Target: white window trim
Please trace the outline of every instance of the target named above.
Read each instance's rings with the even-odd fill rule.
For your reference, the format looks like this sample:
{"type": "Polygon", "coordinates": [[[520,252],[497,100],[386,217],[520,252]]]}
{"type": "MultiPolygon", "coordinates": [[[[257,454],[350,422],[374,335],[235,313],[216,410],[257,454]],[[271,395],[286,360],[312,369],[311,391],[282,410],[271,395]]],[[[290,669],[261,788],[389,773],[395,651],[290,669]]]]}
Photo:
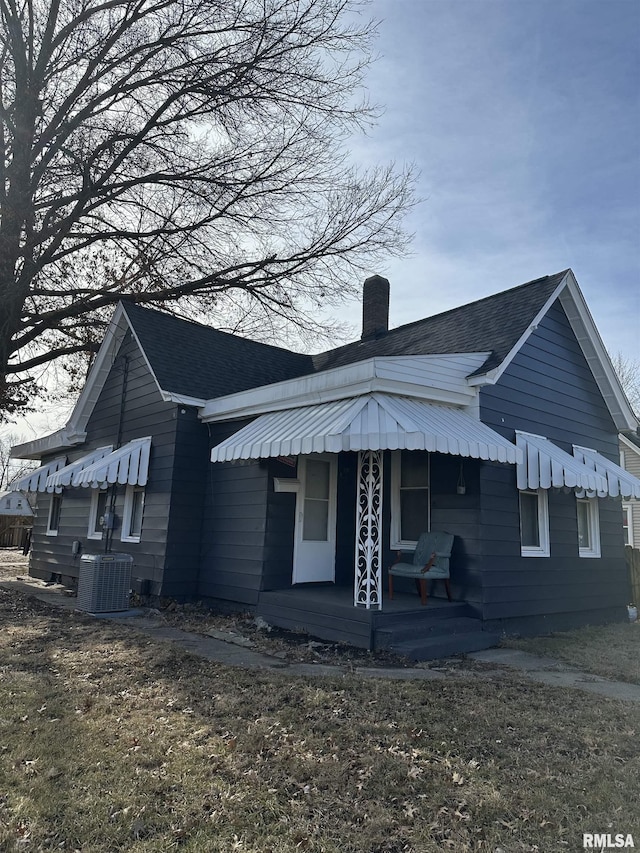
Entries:
{"type": "Polygon", "coordinates": [[[49,508],[46,535],[49,536],[58,536],[60,521],[60,517],[62,505],[62,494],[52,493],[49,508]],[[58,502],[60,507],[58,514],[58,526],[52,529],[51,525],[54,507],[58,502]]]}
{"type": "MultiPolygon", "coordinates": [[[[390,486],[391,490],[390,511],[390,550],[414,550],[417,545],[417,540],[401,540],[401,510],[400,491],[402,450],[397,450],[391,452],[391,471],[390,486]]],[[[427,476],[428,504],[428,512],[427,525],[424,532],[428,532],[431,528],[431,496],[430,473],[431,454],[428,452],[428,472],[427,476]]]]}
{"type": "Polygon", "coordinates": [[[141,486],[135,486],[129,485],[126,490],[120,541],[124,542],[137,543],[141,541],[141,535],[131,535],[130,531],[131,525],[131,516],[133,505],[133,497],[134,493],[142,492],[142,513],[144,516],[145,488],[141,486]]]}
{"type": "MultiPolygon", "coordinates": [[[[540,541],[539,546],[526,546],[521,544],[521,556],[526,557],[550,557],[549,513],[548,510],[548,498],[547,491],[543,489],[536,490],[521,490],[519,494],[530,494],[537,495],[538,501],[538,526],[540,541]]],[[[522,531],[520,526],[520,535],[522,541],[522,531]]],[[[519,503],[519,515],[520,513],[520,501],[519,503]]]]}
{"type": "Polygon", "coordinates": [[[99,489],[92,489],[91,501],[87,534],[87,539],[96,540],[102,540],[103,536],[102,530],[97,531],[98,523],[97,513],[98,507],[98,502],[100,494],[105,494],[106,490],[99,489]]]}
{"type": "Polygon", "coordinates": [[[585,558],[601,558],[601,552],[599,518],[599,507],[598,498],[576,498],[576,505],[581,504],[586,504],[588,508],[588,512],[587,517],[591,544],[588,548],[579,546],[579,556],[585,558]]]}
{"type": "Polygon", "coordinates": [[[634,525],[633,522],[633,506],[631,503],[623,502],[622,507],[623,512],[627,514],[628,522],[628,526],[627,526],[629,538],[630,542],[624,543],[635,547],[634,525]]]}

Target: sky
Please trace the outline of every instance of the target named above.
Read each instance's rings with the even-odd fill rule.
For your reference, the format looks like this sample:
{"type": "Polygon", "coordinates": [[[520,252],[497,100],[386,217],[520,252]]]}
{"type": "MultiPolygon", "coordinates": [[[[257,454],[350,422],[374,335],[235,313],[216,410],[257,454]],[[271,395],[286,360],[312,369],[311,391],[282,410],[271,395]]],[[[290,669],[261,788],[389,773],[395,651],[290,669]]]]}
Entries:
{"type": "MultiPolygon", "coordinates": [[[[416,194],[422,199],[407,223],[414,236],[411,258],[395,259],[376,271],[391,281],[390,325],[397,326],[561,270],[572,267],[607,349],[631,359],[640,359],[640,4],[636,0],[373,0],[370,10],[379,23],[378,58],[366,78],[370,97],[385,107],[384,115],[357,151],[363,163],[413,161],[421,172],[416,194]]],[[[349,320],[360,326],[359,306],[352,306],[349,320]]]]}
{"type": "MultiPolygon", "coordinates": [[[[391,283],[390,325],[397,326],[572,267],[607,349],[632,361],[640,358],[640,0],[374,0],[366,12],[379,21],[378,57],[365,81],[371,99],[385,109],[380,120],[364,139],[353,140],[352,151],[362,165],[415,162],[420,174],[416,193],[421,200],[406,223],[415,235],[410,255],[370,271],[387,276],[391,283]]],[[[8,428],[28,440],[65,424],[65,412],[49,410],[46,416],[31,415],[8,428]]],[[[339,320],[350,323],[358,337],[362,310],[355,301],[339,312],[339,320]]]]}

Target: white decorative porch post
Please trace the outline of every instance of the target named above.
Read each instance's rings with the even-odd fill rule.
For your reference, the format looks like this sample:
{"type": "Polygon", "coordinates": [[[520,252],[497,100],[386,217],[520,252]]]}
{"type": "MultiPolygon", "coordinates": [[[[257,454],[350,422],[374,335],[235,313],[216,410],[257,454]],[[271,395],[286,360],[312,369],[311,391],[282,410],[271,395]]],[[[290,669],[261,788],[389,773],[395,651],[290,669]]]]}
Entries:
{"type": "Polygon", "coordinates": [[[370,609],[374,605],[382,609],[382,502],[383,456],[382,451],[365,450],[358,453],[358,484],[356,514],[355,581],[354,588],[354,606],[363,605],[370,609]]]}

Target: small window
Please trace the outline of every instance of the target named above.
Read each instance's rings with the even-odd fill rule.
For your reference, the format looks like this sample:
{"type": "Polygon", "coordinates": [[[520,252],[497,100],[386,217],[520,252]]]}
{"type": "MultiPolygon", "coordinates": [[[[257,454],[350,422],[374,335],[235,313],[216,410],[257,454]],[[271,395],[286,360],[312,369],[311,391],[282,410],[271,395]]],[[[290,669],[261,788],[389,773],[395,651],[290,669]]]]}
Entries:
{"type": "Polygon", "coordinates": [[[139,542],[141,537],[145,492],[144,488],[140,487],[129,486],[126,490],[124,511],[121,536],[121,541],[139,542]]]}
{"type": "Polygon", "coordinates": [[[634,541],[633,520],[632,505],[630,504],[622,504],[623,522],[624,543],[627,545],[634,546],[634,541]]]}
{"type": "Polygon", "coordinates": [[[59,528],[62,503],[62,494],[52,494],[50,503],[47,527],[47,535],[52,536],[57,536],[59,528]]]}
{"type": "Polygon", "coordinates": [[[521,556],[548,557],[550,553],[549,540],[549,525],[547,491],[541,489],[536,491],[520,491],[520,521],[521,543],[521,556]]]}
{"type": "Polygon", "coordinates": [[[577,521],[579,553],[581,557],[601,557],[600,546],[599,523],[598,501],[597,497],[592,499],[577,499],[576,503],[577,507],[577,521]]]}
{"type": "Polygon", "coordinates": [[[108,490],[93,489],[92,492],[87,538],[101,540],[103,533],[103,520],[107,506],[108,490]]]}
{"type": "Polygon", "coordinates": [[[430,466],[429,452],[425,451],[414,451],[403,450],[392,453],[391,486],[392,493],[391,504],[391,548],[415,547],[421,534],[428,531],[430,526],[430,493],[429,488],[430,466]]]}

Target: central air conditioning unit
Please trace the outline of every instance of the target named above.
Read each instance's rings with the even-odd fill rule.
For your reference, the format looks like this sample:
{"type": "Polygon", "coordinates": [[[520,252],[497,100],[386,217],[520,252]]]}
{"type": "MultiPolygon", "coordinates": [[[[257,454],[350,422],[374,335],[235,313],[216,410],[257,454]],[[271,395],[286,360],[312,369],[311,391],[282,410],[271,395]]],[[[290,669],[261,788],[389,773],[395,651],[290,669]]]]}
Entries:
{"type": "Polygon", "coordinates": [[[81,557],[80,572],[78,581],[77,608],[90,613],[123,611],[129,609],[129,601],[133,558],[130,554],[114,553],[112,554],[94,555],[86,554],[81,557]]]}

